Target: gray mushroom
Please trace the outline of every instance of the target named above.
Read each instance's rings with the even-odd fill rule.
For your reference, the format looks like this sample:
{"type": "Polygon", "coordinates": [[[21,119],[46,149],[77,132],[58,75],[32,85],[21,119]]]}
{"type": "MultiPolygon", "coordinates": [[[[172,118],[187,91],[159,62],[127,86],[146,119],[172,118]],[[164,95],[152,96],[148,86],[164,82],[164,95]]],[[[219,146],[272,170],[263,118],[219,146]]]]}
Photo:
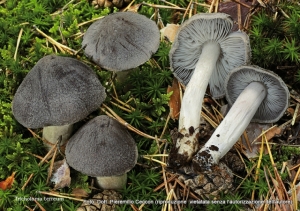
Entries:
{"type": "Polygon", "coordinates": [[[214,164],[217,164],[222,157],[230,150],[242,134],[251,121],[263,123],[273,123],[279,120],[287,109],[289,102],[289,92],[287,87],[280,77],[270,71],[254,66],[242,66],[233,70],[229,75],[225,82],[226,94],[229,104],[232,106],[228,113],[211,137],[201,150],[197,153],[193,159],[193,165],[197,168],[208,168],[214,164]]]}
{"type": "Polygon", "coordinates": [[[127,179],[127,172],[133,168],[137,161],[138,151],[134,140],[129,133],[126,128],[117,121],[112,118],[105,115],[101,115],[91,120],[77,131],[70,139],[66,147],[66,158],[69,165],[76,170],[89,176],[97,177],[97,181],[100,187],[104,189],[121,189],[125,187],[127,179]]]}
{"type": "Polygon", "coordinates": [[[12,104],[12,111],[14,116],[19,123],[26,127],[35,129],[38,128],[43,128],[43,135],[46,140],[52,143],[56,143],[59,137],[62,136],[62,143],[70,136],[73,124],[83,119],[99,107],[104,100],[106,96],[104,88],[101,84],[93,70],[83,63],[75,59],[71,58],[52,55],[48,55],[39,60],[26,76],[16,91],[12,104]]]}
{"type": "Polygon", "coordinates": [[[236,32],[230,33],[233,25],[233,21],[229,15],[221,13],[202,13],[193,16],[181,26],[169,54],[171,67],[173,73],[178,80],[186,86],[186,89],[182,101],[179,120],[179,131],[183,136],[177,140],[176,147],[176,156],[170,157],[169,161],[175,165],[179,165],[190,160],[198,148],[198,142],[197,137],[203,100],[206,89],[209,82],[211,94],[215,98],[223,97],[225,93],[223,84],[226,76],[233,68],[247,64],[250,60],[250,48],[248,36],[242,32],[236,32]]]}
{"type": "Polygon", "coordinates": [[[109,15],[93,23],[88,29],[83,37],[82,46],[86,55],[94,61],[98,65],[108,70],[118,72],[134,68],[144,63],[149,60],[153,53],[157,51],[160,41],[160,32],[154,21],[151,20],[144,16],[137,13],[129,12],[118,12],[109,15]]]}

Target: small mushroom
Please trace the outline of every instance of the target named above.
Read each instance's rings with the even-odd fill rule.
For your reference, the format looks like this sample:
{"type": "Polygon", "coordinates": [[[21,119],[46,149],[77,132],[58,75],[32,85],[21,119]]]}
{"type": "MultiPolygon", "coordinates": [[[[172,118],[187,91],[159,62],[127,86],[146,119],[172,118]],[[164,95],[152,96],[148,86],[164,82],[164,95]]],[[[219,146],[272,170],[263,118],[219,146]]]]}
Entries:
{"type": "Polygon", "coordinates": [[[153,53],[157,51],[160,41],[160,32],[154,21],[150,20],[145,16],[132,12],[116,12],[118,13],[113,13],[93,23],[88,29],[83,37],[82,46],[87,57],[91,58],[98,65],[108,70],[117,72],[118,75],[120,71],[132,69],[144,63],[149,60],[153,53]]]}
{"type": "Polygon", "coordinates": [[[170,166],[179,166],[190,160],[198,149],[198,143],[197,136],[200,123],[200,117],[204,95],[209,82],[211,94],[215,98],[219,98],[225,96],[224,85],[225,76],[234,68],[246,64],[250,61],[250,50],[249,39],[247,35],[241,31],[230,33],[233,25],[233,21],[229,15],[222,13],[202,13],[193,16],[181,26],[172,47],[169,55],[170,59],[171,68],[176,78],[187,87],[186,88],[182,101],[179,120],[179,132],[183,135],[177,141],[174,156],[169,156],[169,162],[170,166]]]}
{"type": "Polygon", "coordinates": [[[125,187],[127,180],[127,172],[133,168],[137,161],[138,151],[134,140],[129,133],[126,128],[117,121],[110,117],[102,115],[91,120],[77,131],[70,139],[66,147],[66,158],[69,165],[76,170],[89,176],[96,177],[99,185],[102,189],[121,189],[125,187]]]}
{"type": "Polygon", "coordinates": [[[280,77],[270,71],[254,66],[242,66],[233,70],[229,75],[225,82],[226,94],[227,99],[231,108],[226,116],[207,142],[199,152],[198,152],[193,159],[193,166],[197,169],[209,169],[212,165],[217,164],[222,157],[230,150],[242,134],[250,122],[273,123],[279,120],[287,109],[289,102],[289,92],[287,87],[280,77]]]}
{"type": "Polygon", "coordinates": [[[52,143],[56,143],[59,137],[62,136],[62,142],[68,139],[71,133],[71,129],[73,124],[83,119],[99,107],[104,100],[106,96],[104,88],[101,84],[93,70],[83,63],[75,59],[71,58],[52,55],[48,55],[39,60],[26,76],[16,91],[12,104],[12,111],[14,116],[19,123],[26,127],[35,129],[38,128],[43,128],[43,135],[46,140],[52,143]]]}

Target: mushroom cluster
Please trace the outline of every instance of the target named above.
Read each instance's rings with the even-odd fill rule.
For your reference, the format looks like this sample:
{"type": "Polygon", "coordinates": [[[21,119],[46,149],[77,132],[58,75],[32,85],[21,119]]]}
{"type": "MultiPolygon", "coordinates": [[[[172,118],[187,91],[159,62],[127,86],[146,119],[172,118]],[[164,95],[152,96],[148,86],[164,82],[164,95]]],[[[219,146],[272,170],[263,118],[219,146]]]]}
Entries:
{"type": "Polygon", "coordinates": [[[248,64],[250,60],[250,48],[248,36],[242,32],[231,32],[233,25],[233,21],[229,15],[222,13],[202,13],[193,16],[181,26],[172,47],[169,55],[171,68],[176,78],[186,86],[186,89],[182,100],[179,121],[179,126],[178,130],[182,135],[177,140],[176,146],[171,150],[175,153],[169,153],[175,156],[169,156],[169,165],[176,168],[190,161],[199,148],[197,137],[199,134],[200,116],[202,107],[202,102],[209,83],[211,93],[214,98],[220,98],[225,95],[224,86],[224,81],[228,73],[234,68],[243,65],[248,64]]]}
{"type": "Polygon", "coordinates": [[[19,123],[26,127],[35,129],[39,128],[43,128],[43,137],[49,142],[53,144],[57,142],[58,138],[62,138],[61,143],[67,140],[71,134],[73,124],[83,119],[99,107],[104,100],[106,96],[104,88],[96,75],[92,69],[83,63],[76,59],[65,57],[52,55],[48,55],[39,60],[26,76],[16,91],[12,104],[12,111],[14,116],[19,123]]]}

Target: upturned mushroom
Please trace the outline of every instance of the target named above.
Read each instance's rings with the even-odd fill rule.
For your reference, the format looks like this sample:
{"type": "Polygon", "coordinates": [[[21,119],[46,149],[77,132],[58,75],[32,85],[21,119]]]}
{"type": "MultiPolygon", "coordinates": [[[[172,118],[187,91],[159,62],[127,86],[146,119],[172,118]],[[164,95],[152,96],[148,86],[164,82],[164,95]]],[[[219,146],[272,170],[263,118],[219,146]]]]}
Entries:
{"type": "Polygon", "coordinates": [[[121,189],[125,187],[127,180],[127,172],[133,168],[137,161],[138,154],[137,147],[134,140],[125,127],[116,120],[105,115],[101,115],[91,120],[79,129],[70,139],[67,144],[65,154],[66,152],[66,160],[71,167],[80,172],[89,176],[96,177],[99,185],[102,189],[121,189]]]}
{"type": "Polygon", "coordinates": [[[62,143],[67,140],[71,134],[73,124],[81,120],[98,108],[104,100],[106,96],[104,88],[101,84],[97,76],[92,69],[83,63],[75,59],[71,58],[52,55],[48,55],[39,60],[26,76],[16,91],[12,104],[12,111],[14,116],[19,123],[26,127],[35,129],[39,128],[43,128],[43,137],[50,143],[55,144],[60,136],[62,143]]]}
{"type": "Polygon", "coordinates": [[[240,66],[242,67],[235,68],[229,75],[225,82],[226,97],[231,108],[225,117],[207,142],[195,156],[193,159],[193,165],[194,169],[201,171],[201,170],[210,169],[213,165],[218,163],[221,158],[230,150],[242,134],[251,121],[253,122],[266,123],[273,123],[279,120],[287,109],[289,101],[289,92],[287,87],[280,77],[270,71],[254,66],[240,66]]]}
{"type": "Polygon", "coordinates": [[[250,61],[250,50],[249,39],[247,35],[241,31],[230,33],[233,25],[233,21],[229,15],[221,13],[198,14],[193,16],[181,26],[172,47],[169,55],[170,59],[171,68],[176,78],[186,86],[185,92],[182,101],[179,119],[179,126],[178,131],[183,135],[180,135],[175,146],[170,154],[169,161],[169,166],[178,167],[191,160],[193,155],[197,152],[199,146],[197,138],[199,130],[200,118],[203,100],[208,84],[210,85],[210,92],[214,98],[219,98],[225,96],[224,85],[225,76],[234,68],[246,64],[250,61]]]}
{"type": "Polygon", "coordinates": [[[85,55],[93,60],[97,64],[105,69],[119,73],[122,71],[128,70],[136,67],[144,63],[149,60],[153,53],[157,51],[160,41],[160,32],[154,21],[150,20],[146,16],[131,12],[115,12],[93,23],[85,33],[82,43],[85,55]]]}

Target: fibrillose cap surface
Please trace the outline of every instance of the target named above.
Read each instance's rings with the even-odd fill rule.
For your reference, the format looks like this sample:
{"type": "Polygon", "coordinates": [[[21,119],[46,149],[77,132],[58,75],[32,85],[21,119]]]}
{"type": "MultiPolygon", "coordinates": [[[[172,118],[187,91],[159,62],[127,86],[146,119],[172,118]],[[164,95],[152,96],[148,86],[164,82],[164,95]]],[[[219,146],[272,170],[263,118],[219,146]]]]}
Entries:
{"type": "Polygon", "coordinates": [[[173,44],[169,54],[171,69],[178,80],[185,85],[187,85],[194,71],[195,67],[202,52],[202,47],[206,42],[211,41],[218,43],[221,50],[215,69],[212,74],[209,82],[211,93],[214,98],[220,98],[225,96],[224,81],[228,73],[234,68],[249,63],[251,55],[249,38],[248,35],[242,32],[236,32],[230,33],[233,26],[233,21],[229,15],[222,13],[202,13],[193,16],[181,26],[173,44]]]}
{"type": "Polygon", "coordinates": [[[101,84],[97,76],[91,68],[76,59],[52,55],[48,55],[39,60],[26,76],[16,91],[12,104],[12,111],[17,121],[27,128],[41,128],[47,126],[58,126],[72,124],[81,120],[98,108],[104,100],[106,96],[104,88],[101,84]]]}
{"type": "Polygon", "coordinates": [[[145,16],[131,12],[118,12],[109,15],[93,23],[88,29],[83,37],[82,46],[86,55],[92,59],[95,63],[104,68],[113,71],[120,71],[134,68],[144,63],[149,60],[153,53],[157,51],[160,41],[160,32],[154,21],[150,20],[145,16]]]}
{"type": "Polygon", "coordinates": [[[251,122],[268,123],[273,123],[279,120],[282,116],[288,107],[289,103],[289,91],[286,85],[279,76],[272,72],[261,68],[256,66],[240,66],[242,67],[235,68],[228,76],[225,82],[226,93],[226,97],[230,106],[232,105],[243,90],[252,82],[259,82],[263,84],[267,90],[267,94],[265,98],[258,109],[251,122]]]}
{"type": "Polygon", "coordinates": [[[125,174],[136,165],[138,153],[136,145],[134,140],[129,133],[126,128],[117,121],[110,117],[102,115],[91,120],[77,131],[71,138],[67,144],[66,149],[66,158],[69,165],[76,170],[90,176],[96,177],[115,176],[125,174]]]}

